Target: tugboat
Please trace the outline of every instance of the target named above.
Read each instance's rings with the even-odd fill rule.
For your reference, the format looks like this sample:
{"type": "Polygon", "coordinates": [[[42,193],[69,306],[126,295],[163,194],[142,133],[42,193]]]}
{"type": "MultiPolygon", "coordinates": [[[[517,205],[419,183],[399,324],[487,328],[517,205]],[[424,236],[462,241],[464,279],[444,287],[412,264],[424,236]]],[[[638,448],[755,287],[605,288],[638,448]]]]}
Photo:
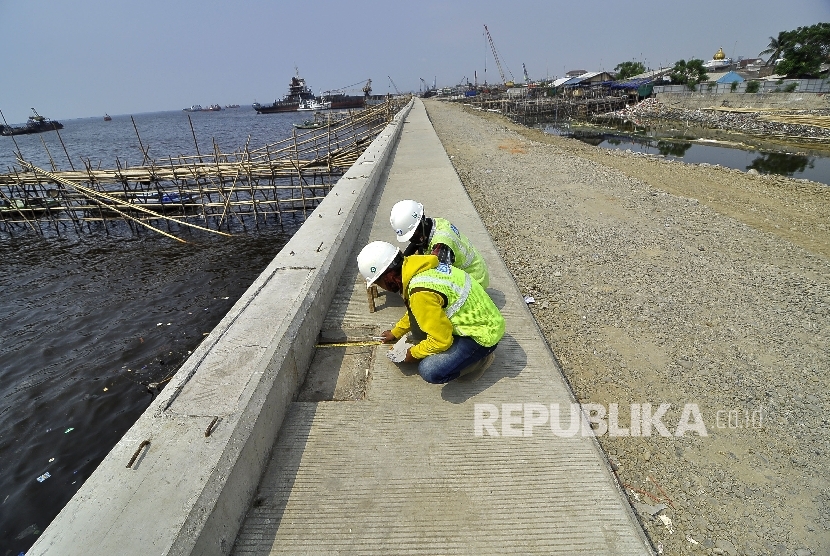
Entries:
{"type": "Polygon", "coordinates": [[[60,129],[64,127],[61,123],[44,117],[39,115],[33,107],[32,110],[35,115],[29,117],[26,124],[22,126],[10,126],[0,125],[0,135],[5,136],[28,134],[37,133],[60,129]]]}
{"type": "Polygon", "coordinates": [[[297,75],[291,78],[288,94],[281,100],[275,100],[271,105],[262,105],[256,102],[252,105],[258,114],[288,112],[297,111],[300,107],[301,102],[315,100],[313,92],[307,87],[304,79],[300,77],[297,68],[295,67],[297,75]]]}

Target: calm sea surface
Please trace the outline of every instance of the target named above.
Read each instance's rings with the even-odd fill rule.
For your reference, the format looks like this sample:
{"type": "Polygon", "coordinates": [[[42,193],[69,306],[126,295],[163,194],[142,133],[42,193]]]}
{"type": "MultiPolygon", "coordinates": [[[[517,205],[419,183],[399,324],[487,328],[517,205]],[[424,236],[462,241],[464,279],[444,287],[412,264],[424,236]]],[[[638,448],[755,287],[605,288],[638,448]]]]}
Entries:
{"type": "MultiPolygon", "coordinates": [[[[0,556],[17,555],[27,550],[154,398],[146,386],[169,378],[261,272],[303,222],[288,216],[283,224],[228,238],[182,231],[177,234],[188,241],[187,245],[156,235],[117,239],[100,234],[64,239],[45,239],[32,233],[0,239],[0,489],[0,556]]],[[[224,153],[242,148],[249,138],[252,149],[291,135],[292,123],[308,118],[304,113],[259,115],[249,106],[215,112],[190,113],[201,153],[212,152],[214,139],[224,153]]],[[[130,116],[116,116],[108,123],[101,117],[62,121],[61,137],[76,168],[83,168],[81,157],[102,168],[115,167],[116,156],[122,164],[139,165],[143,157],[130,116]]],[[[197,152],[186,112],[178,111],[134,115],[143,146],[153,158],[197,152]]],[[[41,138],[59,169],[70,168],[64,149],[54,132],[15,137],[25,158],[48,169],[51,165],[41,138]]],[[[0,137],[0,172],[14,164],[14,146],[10,137],[0,137]]]]}

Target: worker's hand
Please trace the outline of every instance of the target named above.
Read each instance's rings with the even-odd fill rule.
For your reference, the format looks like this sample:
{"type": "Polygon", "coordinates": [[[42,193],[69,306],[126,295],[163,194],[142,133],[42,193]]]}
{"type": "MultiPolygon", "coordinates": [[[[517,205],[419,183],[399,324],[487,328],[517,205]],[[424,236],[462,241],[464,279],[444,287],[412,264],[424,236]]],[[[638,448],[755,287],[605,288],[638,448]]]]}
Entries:
{"type": "Polygon", "coordinates": [[[383,343],[390,344],[396,343],[397,342],[397,338],[392,334],[390,330],[386,330],[381,333],[381,335],[383,343]]]}
{"type": "Polygon", "coordinates": [[[411,352],[411,348],[407,349],[406,356],[403,362],[406,363],[414,363],[418,362],[418,359],[412,356],[411,352]]]}

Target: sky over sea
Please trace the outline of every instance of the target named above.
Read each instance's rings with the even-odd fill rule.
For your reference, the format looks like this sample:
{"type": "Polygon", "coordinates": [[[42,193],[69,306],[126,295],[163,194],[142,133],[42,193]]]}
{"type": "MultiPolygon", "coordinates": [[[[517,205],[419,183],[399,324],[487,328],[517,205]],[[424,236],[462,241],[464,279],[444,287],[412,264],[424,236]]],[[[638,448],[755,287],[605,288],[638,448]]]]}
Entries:
{"type": "Polygon", "coordinates": [[[72,2],[0,0],[0,107],[9,124],[24,123],[32,107],[50,118],[63,119],[181,109],[191,105],[268,103],[286,94],[289,80],[298,71],[314,92],[344,88],[357,95],[368,78],[375,94],[420,90],[424,83],[448,86],[466,81],[502,81],[483,29],[487,24],[507,79],[521,80],[523,62],[531,79],[561,77],[569,70],[608,71],[623,61],[640,61],[653,70],[689,58],[711,59],[719,47],[730,57],[756,57],[779,32],[830,20],[830,0],[791,0],[783,2],[748,0],[699,0],[692,2],[587,0],[579,2],[468,0],[376,1],[349,2],[337,1],[298,2],[255,0],[240,3],[186,0],[127,2],[80,0],[72,2]]]}

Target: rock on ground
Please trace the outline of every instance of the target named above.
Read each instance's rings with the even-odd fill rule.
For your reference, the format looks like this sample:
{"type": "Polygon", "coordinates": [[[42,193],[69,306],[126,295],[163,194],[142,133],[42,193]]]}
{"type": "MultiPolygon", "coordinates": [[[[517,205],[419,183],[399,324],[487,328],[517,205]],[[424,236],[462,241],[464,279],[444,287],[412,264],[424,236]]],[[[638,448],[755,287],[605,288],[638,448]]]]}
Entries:
{"type": "MultiPolygon", "coordinates": [[[[460,177],[522,293],[536,299],[530,307],[580,403],[618,404],[620,429],[630,428],[632,403],[645,412],[644,404],[671,404],[662,420],[670,437],[654,429],[651,436],[602,435],[598,438],[632,501],[666,509],[637,514],[655,547],[662,544],[664,554],[830,554],[830,437],[828,430],[830,351],[830,187],[793,179],[752,175],[719,167],[687,165],[629,153],[608,151],[513,124],[500,116],[444,102],[427,101],[428,114],[460,177]],[[687,404],[697,404],[707,436],[677,428],[687,404]]],[[[427,212],[452,218],[448,208],[424,198],[427,212]]],[[[686,413],[686,423],[694,424],[693,413],[686,413]]]]}

